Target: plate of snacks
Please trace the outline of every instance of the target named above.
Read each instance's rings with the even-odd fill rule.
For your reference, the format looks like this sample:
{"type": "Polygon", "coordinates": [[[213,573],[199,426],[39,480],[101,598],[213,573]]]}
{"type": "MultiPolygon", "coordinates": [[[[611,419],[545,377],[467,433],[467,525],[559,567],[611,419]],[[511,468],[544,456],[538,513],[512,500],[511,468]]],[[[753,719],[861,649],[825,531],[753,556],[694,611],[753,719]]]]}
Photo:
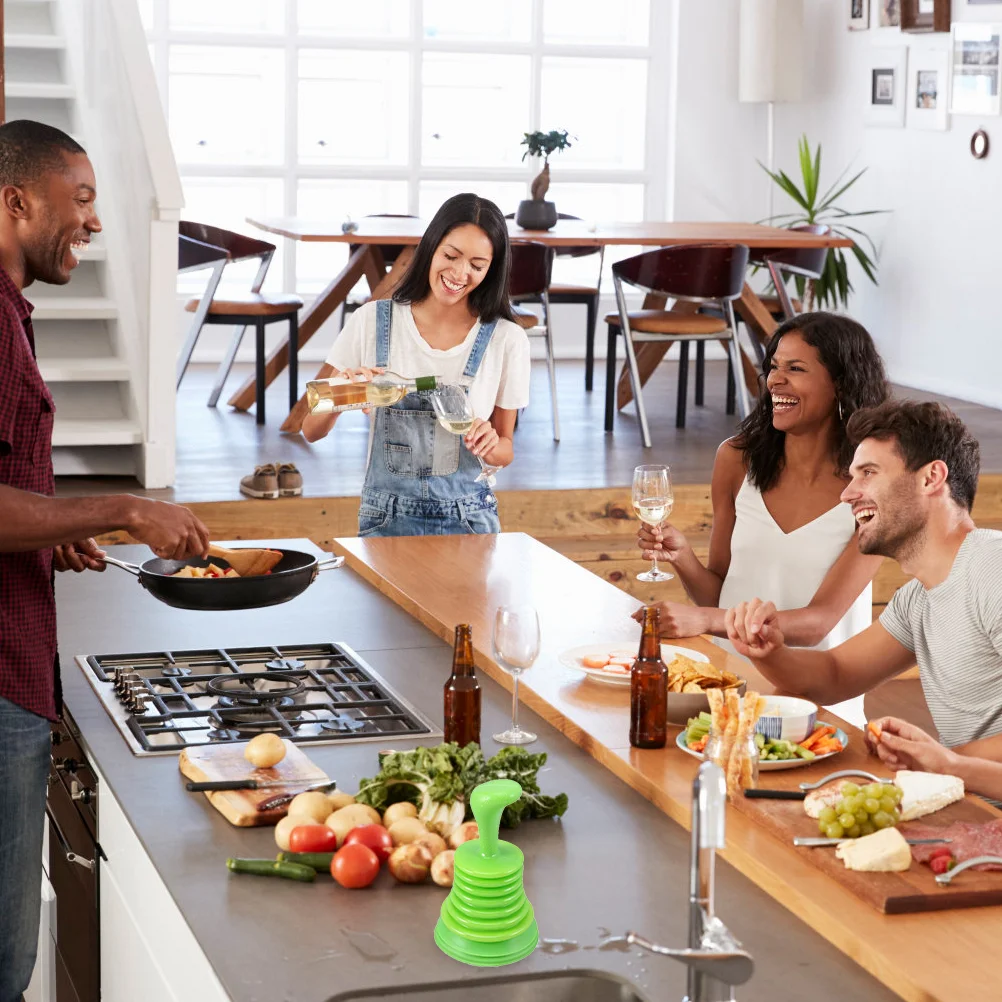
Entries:
{"type": "MultiPolygon", "coordinates": [[[[631,669],[637,655],[636,649],[620,644],[595,644],[569,649],[559,654],[559,661],[566,667],[599,681],[629,686],[631,669]]],[[[661,647],[661,656],[669,671],[668,691],[682,692],[685,684],[697,686],[700,679],[712,680],[716,685],[723,676],[721,672],[711,664],[708,657],[700,652],[663,643],[661,647]]],[[[738,682],[735,676],[727,673],[730,679],[738,682]]]]}

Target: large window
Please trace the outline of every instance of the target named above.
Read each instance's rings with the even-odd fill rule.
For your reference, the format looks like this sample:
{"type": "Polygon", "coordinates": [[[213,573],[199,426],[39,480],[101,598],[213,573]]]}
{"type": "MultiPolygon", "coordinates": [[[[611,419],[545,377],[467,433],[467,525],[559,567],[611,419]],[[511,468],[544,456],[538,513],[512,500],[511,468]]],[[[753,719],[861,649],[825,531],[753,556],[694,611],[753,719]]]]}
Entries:
{"type": "MultiPolygon", "coordinates": [[[[244,221],[249,214],[296,215],[340,221],[373,213],[431,215],[446,197],[460,190],[476,190],[512,213],[539,165],[522,159],[521,134],[532,129],[568,129],[575,146],[553,160],[550,196],[561,210],[592,221],[664,218],[668,80],[667,5],[649,0],[481,0],[461,5],[445,0],[140,0],[186,194],[185,217],[260,235],[244,221]]],[[[269,286],[310,292],[323,286],[346,256],[344,245],[302,245],[273,263],[269,286]]]]}

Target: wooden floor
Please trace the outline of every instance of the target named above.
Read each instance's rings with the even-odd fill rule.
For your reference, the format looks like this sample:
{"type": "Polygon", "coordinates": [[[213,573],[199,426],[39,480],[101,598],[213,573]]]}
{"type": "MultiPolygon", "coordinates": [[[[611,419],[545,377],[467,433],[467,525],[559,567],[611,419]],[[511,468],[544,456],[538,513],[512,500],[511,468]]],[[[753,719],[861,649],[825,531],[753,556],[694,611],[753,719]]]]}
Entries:
{"type": "MultiPolygon", "coordinates": [[[[582,361],[558,362],[558,393],[562,434],[560,444],[553,441],[545,364],[534,362],[531,404],[521,415],[515,439],[515,462],[498,476],[497,491],[563,490],[628,486],[635,466],[645,462],[668,462],[677,483],[708,484],[716,447],[735,430],[737,419],[724,414],[724,362],[708,362],[705,407],[693,406],[691,378],[687,428],[679,430],[674,425],[677,364],[664,363],[644,390],[654,447],[643,449],[633,407],[617,415],[614,434],[603,432],[604,363],[599,363],[594,392],[585,393],[582,361]]],[[[134,479],[59,477],[58,493],[72,495],[129,491],[182,502],[239,500],[239,480],[258,464],[273,461],[294,462],[303,474],[306,496],[357,496],[363,483],[367,438],[367,418],[358,413],[343,415],[331,437],[311,446],[300,436],[283,435],[278,429],[286,413],[287,381],[280,377],[268,391],[265,426],[259,428],[252,413],[240,413],[222,404],[216,409],[205,406],[213,373],[211,366],[191,366],[178,396],[177,476],[174,489],[144,492],[134,479]]],[[[899,396],[942,400],[958,412],[981,442],[983,472],[1002,472],[1002,414],[998,410],[917,391],[898,389],[899,396]]],[[[250,371],[244,367],[230,377],[233,387],[250,371]]]]}

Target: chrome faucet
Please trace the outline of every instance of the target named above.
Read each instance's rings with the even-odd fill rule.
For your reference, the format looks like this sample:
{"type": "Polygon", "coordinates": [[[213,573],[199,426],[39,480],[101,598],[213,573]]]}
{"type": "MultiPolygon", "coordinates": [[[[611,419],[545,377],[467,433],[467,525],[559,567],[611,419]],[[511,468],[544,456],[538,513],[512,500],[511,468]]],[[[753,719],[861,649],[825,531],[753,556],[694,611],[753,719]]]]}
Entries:
{"type": "Polygon", "coordinates": [[[679,960],[688,966],[686,1002],[734,1002],[733,987],[748,982],[754,971],[754,961],[714,912],[714,879],[716,850],[725,848],[726,781],[722,768],[707,760],[701,764],[693,784],[690,866],[688,945],[686,949],[673,949],[655,944],[632,932],[627,933],[627,941],[655,954],[679,960]]]}

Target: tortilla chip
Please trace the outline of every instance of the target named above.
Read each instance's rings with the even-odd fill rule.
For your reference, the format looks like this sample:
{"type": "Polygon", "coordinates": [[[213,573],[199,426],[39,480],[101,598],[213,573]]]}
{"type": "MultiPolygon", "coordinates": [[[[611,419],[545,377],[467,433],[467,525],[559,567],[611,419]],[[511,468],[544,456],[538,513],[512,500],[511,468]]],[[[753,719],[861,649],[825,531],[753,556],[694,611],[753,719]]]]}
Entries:
{"type": "Polygon", "coordinates": [[[685,683],[682,689],[682,692],[687,693],[702,693],[703,689],[699,682],[693,681],[685,683]]]}

